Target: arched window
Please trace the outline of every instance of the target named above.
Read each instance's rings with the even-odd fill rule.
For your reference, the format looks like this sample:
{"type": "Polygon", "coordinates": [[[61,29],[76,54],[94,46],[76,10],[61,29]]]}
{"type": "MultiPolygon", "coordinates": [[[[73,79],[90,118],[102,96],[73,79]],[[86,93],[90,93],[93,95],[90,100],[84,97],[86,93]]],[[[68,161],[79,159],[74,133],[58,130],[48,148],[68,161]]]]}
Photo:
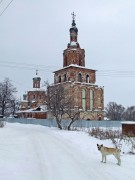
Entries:
{"type": "Polygon", "coordinates": [[[35,89],[37,87],[37,83],[35,81],[34,85],[35,89]]]}
{"type": "Polygon", "coordinates": [[[90,90],[90,109],[92,110],[94,106],[94,91],[92,90],[90,90]]]}
{"type": "Polygon", "coordinates": [[[79,59],[79,66],[81,66],[81,59],[79,59]]]}
{"type": "Polygon", "coordinates": [[[64,75],[64,82],[68,81],[67,80],[67,77],[65,73],[64,75]]]}
{"type": "Polygon", "coordinates": [[[82,66],[82,55],[79,55],[79,66],[82,66]]]}
{"type": "Polygon", "coordinates": [[[86,83],[90,83],[90,79],[89,75],[86,75],[86,83]]]}
{"type": "Polygon", "coordinates": [[[67,66],[67,56],[65,54],[64,61],[64,65],[67,66]]]}
{"type": "Polygon", "coordinates": [[[82,92],[82,107],[85,112],[86,109],[86,90],[83,89],[82,92]]]}
{"type": "Polygon", "coordinates": [[[59,82],[61,82],[61,76],[59,76],[59,82]]]}
{"type": "Polygon", "coordinates": [[[81,82],[82,82],[82,74],[80,72],[78,75],[78,81],[81,82]]]}

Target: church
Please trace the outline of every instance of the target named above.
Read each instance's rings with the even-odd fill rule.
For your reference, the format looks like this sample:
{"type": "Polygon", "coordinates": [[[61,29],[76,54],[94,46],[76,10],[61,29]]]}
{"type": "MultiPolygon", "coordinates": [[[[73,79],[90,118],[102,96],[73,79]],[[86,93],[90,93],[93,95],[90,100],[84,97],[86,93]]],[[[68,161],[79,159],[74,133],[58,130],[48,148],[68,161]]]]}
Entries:
{"type": "Polygon", "coordinates": [[[41,88],[41,78],[42,77],[38,76],[38,72],[36,69],[36,75],[33,79],[33,87],[32,89],[27,91],[27,93],[23,94],[23,99],[20,104],[20,109],[16,114],[18,118],[28,118],[43,119],[47,119],[47,107],[45,102],[46,100],[46,92],[44,88],[41,88]]]}
{"type": "MultiPolygon", "coordinates": [[[[72,22],[71,27],[69,30],[70,36],[70,40],[68,44],[67,43],[67,47],[63,52],[63,68],[60,69],[53,72],[54,74],[54,83],[52,87],[56,86],[61,85],[71,93],[73,97],[74,105],[74,109],[77,109],[80,113],[80,117],[81,119],[90,120],[99,120],[104,119],[104,89],[103,87],[99,87],[96,83],[96,70],[85,67],[85,50],[81,48],[79,43],[78,40],[78,29],[76,25],[75,19],[75,15],[76,14],[72,13],[72,22]]],[[[36,110],[37,107],[38,109],[38,114],[37,118],[46,119],[54,118],[50,115],[49,110],[45,110],[44,115],[40,115],[39,108],[46,104],[45,103],[47,95],[45,91],[40,89],[40,77],[36,77],[34,78],[33,79],[33,89],[35,90],[29,91],[28,90],[27,98],[25,95],[23,102],[21,103],[21,107],[20,116],[21,118],[23,113],[23,117],[27,117],[26,113],[30,115],[28,116],[36,118],[34,114],[36,110]],[[29,108],[34,108],[33,114],[31,109],[31,115],[30,113],[29,108]]]]}
{"type": "Polygon", "coordinates": [[[60,84],[62,84],[65,88],[69,90],[69,92],[73,95],[75,108],[79,110],[81,116],[79,117],[82,119],[92,120],[97,120],[104,119],[104,89],[103,87],[99,87],[96,83],[96,70],[87,68],[85,66],[85,50],[81,48],[79,43],[78,40],[78,29],[76,25],[75,19],[75,15],[76,14],[72,13],[72,22],[70,30],[69,28],[70,36],[70,41],[67,45],[67,47],[63,52],[63,68],[58,70],[54,72],[54,86],[60,84]]]}

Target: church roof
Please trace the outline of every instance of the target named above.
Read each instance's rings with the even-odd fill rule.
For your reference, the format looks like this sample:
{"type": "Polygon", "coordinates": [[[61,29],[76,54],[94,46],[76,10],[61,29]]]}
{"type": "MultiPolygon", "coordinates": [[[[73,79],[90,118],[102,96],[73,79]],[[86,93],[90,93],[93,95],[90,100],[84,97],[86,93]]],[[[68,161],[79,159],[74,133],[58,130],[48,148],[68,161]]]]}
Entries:
{"type": "Polygon", "coordinates": [[[63,67],[63,68],[53,72],[53,73],[64,70],[65,69],[74,67],[75,68],[83,69],[88,70],[94,71],[94,72],[98,70],[89,69],[84,67],[85,66],[80,66],[76,64],[70,64],[69,66],[63,67]]]}

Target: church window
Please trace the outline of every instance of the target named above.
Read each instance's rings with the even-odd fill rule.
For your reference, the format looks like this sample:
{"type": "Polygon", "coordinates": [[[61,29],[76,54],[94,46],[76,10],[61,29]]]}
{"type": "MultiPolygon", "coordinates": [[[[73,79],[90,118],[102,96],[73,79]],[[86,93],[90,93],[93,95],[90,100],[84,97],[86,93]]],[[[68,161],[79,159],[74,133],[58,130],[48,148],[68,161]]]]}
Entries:
{"type": "Polygon", "coordinates": [[[81,82],[82,82],[82,74],[80,72],[78,75],[78,81],[81,82]]]}
{"type": "Polygon", "coordinates": [[[86,83],[90,83],[90,79],[89,75],[86,75],[86,83]]]}
{"type": "Polygon", "coordinates": [[[94,106],[94,91],[92,90],[90,90],[90,109],[92,110],[94,106]]]}
{"type": "Polygon", "coordinates": [[[101,104],[101,100],[99,96],[98,101],[98,105],[100,108],[101,104]]]}
{"type": "Polygon", "coordinates": [[[59,76],[59,82],[61,82],[61,76],[59,76]]]}
{"type": "Polygon", "coordinates": [[[67,76],[68,75],[64,74],[64,82],[68,81],[67,80],[67,76]]]}
{"type": "Polygon", "coordinates": [[[79,59],[79,66],[81,66],[81,59],[79,59]]]}
{"type": "Polygon", "coordinates": [[[83,89],[82,92],[82,107],[85,112],[86,109],[86,90],[83,89]]]}
{"type": "Polygon", "coordinates": [[[64,61],[66,62],[64,63],[66,67],[67,65],[67,56],[65,55],[64,61]]]}
{"type": "Polygon", "coordinates": [[[82,66],[82,55],[79,55],[79,66],[82,66]]]}

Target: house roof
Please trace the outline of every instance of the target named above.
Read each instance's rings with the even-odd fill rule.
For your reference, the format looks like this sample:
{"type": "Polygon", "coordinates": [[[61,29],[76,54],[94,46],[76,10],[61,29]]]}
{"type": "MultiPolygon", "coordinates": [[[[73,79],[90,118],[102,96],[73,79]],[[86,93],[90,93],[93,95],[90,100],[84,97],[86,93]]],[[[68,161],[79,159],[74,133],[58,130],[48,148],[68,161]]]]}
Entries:
{"type": "Polygon", "coordinates": [[[22,110],[15,112],[18,113],[27,113],[32,112],[30,113],[35,112],[47,112],[47,106],[45,105],[41,105],[43,106],[38,106],[38,107],[26,110],[22,110]]]}

